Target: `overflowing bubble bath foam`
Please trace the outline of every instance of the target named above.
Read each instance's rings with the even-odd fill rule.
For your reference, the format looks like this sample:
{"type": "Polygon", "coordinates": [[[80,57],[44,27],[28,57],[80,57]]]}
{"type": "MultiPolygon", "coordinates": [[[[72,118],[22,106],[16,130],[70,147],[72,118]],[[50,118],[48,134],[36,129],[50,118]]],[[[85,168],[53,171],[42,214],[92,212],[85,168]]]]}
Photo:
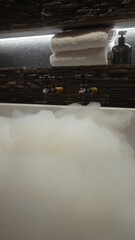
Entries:
{"type": "Polygon", "coordinates": [[[105,111],[100,109],[98,105],[92,105],[83,108],[75,107],[67,107],[57,111],[43,110],[33,114],[29,114],[16,110],[12,112],[12,117],[0,116],[0,239],[3,240],[131,240],[135,239],[135,162],[133,144],[127,133],[134,115],[133,111],[105,111]]]}

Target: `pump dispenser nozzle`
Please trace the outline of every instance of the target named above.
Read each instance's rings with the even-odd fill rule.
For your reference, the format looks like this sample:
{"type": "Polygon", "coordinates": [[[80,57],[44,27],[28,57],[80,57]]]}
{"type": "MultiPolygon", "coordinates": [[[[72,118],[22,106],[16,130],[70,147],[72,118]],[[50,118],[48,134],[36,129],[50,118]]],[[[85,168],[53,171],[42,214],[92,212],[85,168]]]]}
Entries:
{"type": "Polygon", "coordinates": [[[122,37],[119,37],[119,44],[120,46],[124,46],[125,40],[124,35],[126,35],[127,31],[119,31],[118,34],[122,37]]]}
{"type": "Polygon", "coordinates": [[[119,31],[118,34],[121,35],[122,38],[125,34],[126,36],[127,31],[119,31]]]}

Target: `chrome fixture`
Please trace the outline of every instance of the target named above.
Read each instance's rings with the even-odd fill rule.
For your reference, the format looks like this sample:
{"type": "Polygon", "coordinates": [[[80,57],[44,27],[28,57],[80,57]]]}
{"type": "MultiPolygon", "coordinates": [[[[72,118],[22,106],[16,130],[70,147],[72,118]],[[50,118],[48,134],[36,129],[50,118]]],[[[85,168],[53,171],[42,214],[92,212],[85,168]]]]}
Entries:
{"type": "Polygon", "coordinates": [[[94,95],[98,93],[98,88],[96,87],[89,87],[88,84],[88,79],[90,83],[90,79],[94,76],[91,74],[86,74],[84,75],[75,75],[75,78],[79,80],[80,80],[80,85],[79,94],[79,98],[83,99],[87,97],[91,97],[89,96],[94,95]]]}
{"type": "Polygon", "coordinates": [[[56,95],[59,95],[64,92],[64,88],[62,87],[57,87],[49,86],[45,88],[44,87],[42,94],[43,92],[44,99],[44,103],[48,103],[47,102],[48,97],[56,95]]]}
{"type": "Polygon", "coordinates": [[[49,96],[53,95],[57,95],[60,94],[64,92],[64,88],[62,87],[53,87],[51,86],[43,89],[43,94],[46,95],[51,95],[49,96]]]}
{"type": "Polygon", "coordinates": [[[51,80],[55,79],[55,76],[52,76],[48,74],[46,74],[42,76],[39,76],[39,79],[42,79],[46,85],[47,84],[50,83],[51,80]]]}
{"type": "Polygon", "coordinates": [[[98,88],[96,87],[92,87],[88,88],[88,86],[82,86],[84,87],[80,86],[79,93],[79,99],[80,97],[83,98],[88,97],[92,95],[94,95],[98,93],[98,88]]]}
{"type": "Polygon", "coordinates": [[[59,95],[64,92],[64,88],[61,86],[56,87],[52,86],[52,84],[51,80],[54,80],[55,78],[55,76],[48,75],[45,75],[38,77],[43,80],[44,80],[44,88],[42,93],[43,95],[44,103],[47,103],[48,97],[56,95],[59,95]]]}
{"type": "Polygon", "coordinates": [[[89,79],[93,77],[93,74],[77,74],[79,75],[75,75],[75,78],[81,81],[81,83],[87,83],[87,80],[91,80],[89,79]]]}

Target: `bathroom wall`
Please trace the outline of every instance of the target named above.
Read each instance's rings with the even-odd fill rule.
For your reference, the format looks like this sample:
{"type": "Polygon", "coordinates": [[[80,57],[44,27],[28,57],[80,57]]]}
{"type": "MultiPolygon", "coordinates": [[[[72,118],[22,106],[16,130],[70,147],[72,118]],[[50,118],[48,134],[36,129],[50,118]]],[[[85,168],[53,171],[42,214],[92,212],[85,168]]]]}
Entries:
{"type": "Polygon", "coordinates": [[[115,0],[111,1],[105,0],[70,0],[43,0],[39,1],[35,0],[0,0],[0,31],[5,31],[25,29],[30,29],[53,26],[54,27],[62,27],[67,28],[80,27],[80,25],[86,26],[87,25],[92,26],[103,24],[105,25],[112,24],[115,22],[123,20],[135,19],[135,0],[115,0]]]}
{"type": "Polygon", "coordinates": [[[8,38],[1,38],[0,41],[0,67],[33,67],[31,68],[38,67],[46,67],[50,66],[49,59],[50,54],[51,56],[50,42],[52,35],[42,36],[43,35],[39,36],[24,37],[8,38]]]}
{"type": "Polygon", "coordinates": [[[34,69],[20,68],[0,69],[0,102],[17,103],[30,103],[43,104],[45,99],[45,103],[53,105],[66,105],[77,102],[86,105],[90,102],[100,102],[102,106],[107,107],[135,107],[135,83],[134,79],[135,71],[134,65],[124,65],[124,69],[122,65],[113,66],[87,66],[83,67],[47,68],[40,68],[34,69]],[[80,82],[75,76],[82,74],[83,76],[87,73],[91,77],[87,78],[88,88],[94,87],[98,88],[98,94],[90,95],[83,97],[79,95],[80,82]],[[42,93],[48,82],[40,77],[47,74],[48,75],[56,76],[50,80],[50,85],[54,87],[63,87],[64,91],[61,95],[48,95],[46,100],[42,93]]]}

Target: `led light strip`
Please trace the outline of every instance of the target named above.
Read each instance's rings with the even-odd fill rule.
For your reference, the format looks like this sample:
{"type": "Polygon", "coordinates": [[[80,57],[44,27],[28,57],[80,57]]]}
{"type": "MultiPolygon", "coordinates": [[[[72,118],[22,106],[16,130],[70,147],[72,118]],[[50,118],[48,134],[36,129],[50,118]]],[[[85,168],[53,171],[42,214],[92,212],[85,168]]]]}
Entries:
{"type": "Polygon", "coordinates": [[[135,30],[135,28],[116,28],[116,32],[122,31],[126,31],[127,30],[128,31],[135,30]]]}
{"type": "Polygon", "coordinates": [[[50,35],[43,35],[33,36],[23,37],[19,37],[5,38],[0,38],[0,41],[15,41],[18,40],[16,41],[21,40],[36,39],[42,39],[40,38],[44,39],[43,38],[47,39],[51,39],[54,35],[54,34],[50,35]]]}

